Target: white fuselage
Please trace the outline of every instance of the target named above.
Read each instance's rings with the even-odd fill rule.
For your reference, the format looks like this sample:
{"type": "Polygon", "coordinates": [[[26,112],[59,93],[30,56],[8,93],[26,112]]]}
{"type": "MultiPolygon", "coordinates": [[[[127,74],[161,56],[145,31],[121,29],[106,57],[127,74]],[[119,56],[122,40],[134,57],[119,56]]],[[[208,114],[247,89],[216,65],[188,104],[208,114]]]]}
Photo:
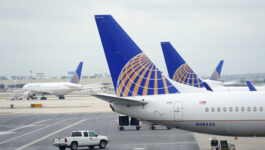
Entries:
{"type": "Polygon", "coordinates": [[[56,83],[31,83],[27,84],[22,88],[26,91],[31,92],[36,94],[45,95],[51,95],[62,96],[74,91],[77,91],[82,89],[82,86],[80,85],[68,82],[60,82],[56,83]]]}
{"type": "MultiPolygon", "coordinates": [[[[214,92],[230,91],[249,91],[249,88],[246,86],[224,86],[224,82],[211,80],[207,79],[208,80],[203,80],[203,82],[205,82],[211,87],[214,92]]],[[[256,87],[258,91],[265,91],[265,86],[258,86],[256,87]]]]}
{"type": "Polygon", "coordinates": [[[245,136],[265,136],[265,92],[210,92],[206,93],[188,93],[153,96],[143,96],[131,97],[131,99],[148,101],[148,104],[141,106],[128,106],[115,104],[111,104],[115,112],[131,116],[139,119],[157,124],[173,127],[196,132],[224,135],[245,136]]]}

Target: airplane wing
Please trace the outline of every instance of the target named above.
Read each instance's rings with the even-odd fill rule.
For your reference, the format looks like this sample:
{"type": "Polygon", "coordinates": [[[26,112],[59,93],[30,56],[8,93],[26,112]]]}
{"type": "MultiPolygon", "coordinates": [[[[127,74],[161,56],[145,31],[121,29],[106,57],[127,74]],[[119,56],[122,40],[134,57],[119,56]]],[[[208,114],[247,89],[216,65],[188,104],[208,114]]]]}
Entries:
{"type": "Polygon", "coordinates": [[[65,84],[64,86],[68,87],[72,89],[76,89],[80,90],[84,87],[80,86],[81,87],[69,85],[65,84]]]}
{"type": "Polygon", "coordinates": [[[94,85],[83,85],[83,88],[84,90],[89,89],[104,88],[104,85],[96,84],[92,84],[94,85]]]}
{"type": "Polygon", "coordinates": [[[240,84],[240,81],[226,81],[228,82],[223,82],[223,86],[234,86],[240,84]]]}
{"type": "Polygon", "coordinates": [[[89,84],[85,85],[81,85],[86,88],[93,87],[103,86],[103,84],[97,83],[93,84],[89,84]]]}
{"type": "Polygon", "coordinates": [[[50,93],[36,90],[29,90],[28,92],[34,93],[38,95],[48,95],[52,93],[50,93]]]}
{"type": "Polygon", "coordinates": [[[148,103],[149,102],[144,101],[134,100],[124,97],[118,97],[114,95],[104,94],[92,94],[92,96],[93,96],[108,102],[121,105],[137,106],[139,106],[144,105],[148,103]]]}

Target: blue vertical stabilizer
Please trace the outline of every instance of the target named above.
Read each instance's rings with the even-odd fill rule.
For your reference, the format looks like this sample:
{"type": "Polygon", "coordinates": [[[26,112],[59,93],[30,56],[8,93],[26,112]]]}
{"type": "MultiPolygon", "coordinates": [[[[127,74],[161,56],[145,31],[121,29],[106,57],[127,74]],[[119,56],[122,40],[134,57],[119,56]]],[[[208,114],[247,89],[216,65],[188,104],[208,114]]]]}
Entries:
{"type": "Polygon", "coordinates": [[[224,62],[225,61],[221,60],[214,71],[210,78],[210,80],[212,80],[219,81],[221,76],[222,67],[224,62]]]}
{"type": "Polygon", "coordinates": [[[205,84],[202,81],[198,76],[184,60],[181,56],[174,48],[170,43],[171,42],[161,42],[161,46],[163,51],[164,57],[166,64],[169,76],[171,79],[177,82],[188,85],[200,88],[205,88],[205,84]]]}
{"type": "Polygon", "coordinates": [[[81,78],[81,74],[82,70],[83,62],[80,62],[75,72],[74,73],[74,74],[70,81],[72,83],[79,84],[81,78]]]}
{"type": "Polygon", "coordinates": [[[250,91],[257,91],[253,84],[249,81],[246,81],[248,87],[250,91]]]}
{"type": "Polygon", "coordinates": [[[120,26],[113,18],[111,15],[96,15],[95,18],[100,36],[111,75],[114,86],[117,96],[129,96],[148,95],[169,94],[173,93],[177,93],[178,91],[163,74],[142,51],[135,43],[120,26]]]}

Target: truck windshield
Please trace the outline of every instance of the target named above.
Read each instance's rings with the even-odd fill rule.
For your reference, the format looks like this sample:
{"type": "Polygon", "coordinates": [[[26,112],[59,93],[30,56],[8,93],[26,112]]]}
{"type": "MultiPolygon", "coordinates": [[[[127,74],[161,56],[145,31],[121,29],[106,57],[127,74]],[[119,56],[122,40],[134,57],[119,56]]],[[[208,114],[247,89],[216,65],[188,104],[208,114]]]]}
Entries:
{"type": "Polygon", "coordinates": [[[72,132],[72,137],[78,137],[82,136],[81,132],[72,132]]]}

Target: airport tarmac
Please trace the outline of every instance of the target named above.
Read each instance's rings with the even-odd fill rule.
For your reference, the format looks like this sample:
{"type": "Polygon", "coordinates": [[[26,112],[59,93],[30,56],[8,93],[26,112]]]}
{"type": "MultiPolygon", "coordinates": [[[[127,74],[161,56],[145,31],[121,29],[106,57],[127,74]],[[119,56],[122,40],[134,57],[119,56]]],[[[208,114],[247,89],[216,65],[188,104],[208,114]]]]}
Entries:
{"type": "Polygon", "coordinates": [[[227,140],[236,145],[237,150],[249,150],[247,149],[258,150],[265,149],[265,138],[261,137],[238,137],[238,140],[234,140],[234,137],[219,136],[189,132],[175,129],[169,130],[165,130],[161,126],[160,130],[149,130],[147,126],[143,125],[143,129],[137,131],[132,127],[125,131],[118,131],[115,124],[119,115],[112,112],[108,103],[91,96],[67,95],[65,100],[58,100],[58,98],[54,96],[48,96],[48,100],[17,100],[13,101],[9,100],[5,97],[0,97],[0,149],[51,149],[59,149],[51,145],[53,137],[62,137],[70,135],[71,131],[79,129],[91,129],[100,134],[109,136],[110,142],[107,149],[143,150],[144,149],[169,149],[194,150],[198,149],[203,150],[210,150],[210,141],[207,139],[215,137],[219,140],[227,140]],[[31,108],[30,104],[42,104],[43,108],[31,108]],[[14,104],[14,109],[10,108],[10,104],[14,104]]]}
{"type": "Polygon", "coordinates": [[[91,96],[77,95],[66,95],[64,100],[58,100],[58,97],[52,96],[47,96],[48,100],[25,100],[27,99],[19,100],[10,100],[9,101],[7,97],[0,97],[0,114],[36,114],[63,113],[84,113],[107,112],[111,112],[111,110],[108,103],[91,96]],[[31,104],[42,104],[42,108],[31,108],[31,104]],[[12,110],[10,107],[12,103],[14,107],[12,110]]]}
{"type": "MultiPolygon", "coordinates": [[[[1,124],[0,129],[0,146],[1,150],[14,150],[12,149],[20,150],[24,149],[31,150],[48,150],[59,149],[52,145],[52,138],[69,136],[72,131],[79,130],[90,129],[99,134],[108,136],[110,143],[108,144],[106,149],[113,150],[143,150],[147,149],[154,150],[173,150],[171,149],[180,150],[199,150],[198,146],[192,133],[186,131],[171,129],[173,130],[167,130],[162,127],[157,130],[149,130],[145,125],[142,130],[137,131],[132,127],[125,128],[125,131],[119,131],[115,125],[115,121],[118,117],[116,113],[84,113],[80,114],[37,114],[31,115],[27,114],[11,115],[0,115],[1,124]]],[[[78,148],[81,149],[89,149],[87,148],[78,148]]]]}

